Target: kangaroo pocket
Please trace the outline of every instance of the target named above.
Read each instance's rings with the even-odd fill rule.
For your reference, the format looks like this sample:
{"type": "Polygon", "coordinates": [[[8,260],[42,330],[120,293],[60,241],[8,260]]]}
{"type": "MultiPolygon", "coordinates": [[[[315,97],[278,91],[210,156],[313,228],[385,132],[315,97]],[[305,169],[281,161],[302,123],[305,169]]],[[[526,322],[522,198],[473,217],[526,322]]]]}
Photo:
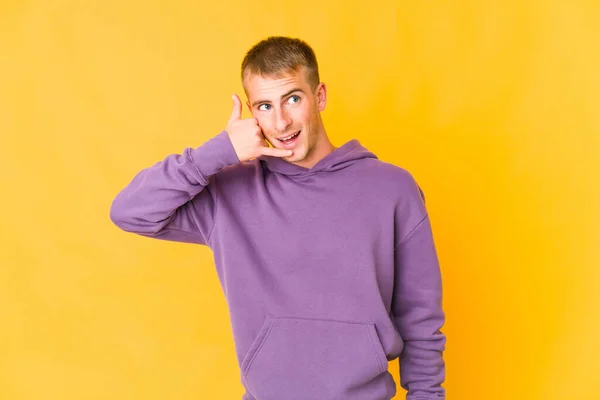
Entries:
{"type": "Polygon", "coordinates": [[[259,400],[304,399],[308,400],[363,399],[385,398],[389,393],[389,382],[383,374],[388,368],[386,355],[378,338],[374,324],[335,321],[330,320],[279,317],[267,315],[257,335],[242,362],[241,369],[243,383],[252,396],[259,400]]]}

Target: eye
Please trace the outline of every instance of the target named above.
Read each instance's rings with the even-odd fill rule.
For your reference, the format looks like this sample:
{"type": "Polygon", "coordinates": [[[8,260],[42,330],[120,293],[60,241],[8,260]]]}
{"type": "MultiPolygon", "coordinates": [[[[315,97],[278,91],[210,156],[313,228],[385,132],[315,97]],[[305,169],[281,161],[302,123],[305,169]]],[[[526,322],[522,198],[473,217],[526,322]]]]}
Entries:
{"type": "Polygon", "coordinates": [[[289,98],[288,102],[294,103],[298,103],[300,101],[300,97],[298,95],[294,95],[289,98]],[[292,101],[293,100],[295,101],[292,101]]]}
{"type": "Polygon", "coordinates": [[[270,105],[268,104],[262,104],[257,108],[262,111],[266,111],[269,109],[260,108],[264,106],[265,107],[270,107],[270,105]]]}

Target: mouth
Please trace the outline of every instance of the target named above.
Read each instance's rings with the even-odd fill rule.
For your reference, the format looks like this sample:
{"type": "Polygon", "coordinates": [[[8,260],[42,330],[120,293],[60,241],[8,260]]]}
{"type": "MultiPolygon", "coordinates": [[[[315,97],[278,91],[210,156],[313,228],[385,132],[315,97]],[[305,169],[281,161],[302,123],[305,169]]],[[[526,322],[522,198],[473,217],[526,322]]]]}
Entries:
{"type": "Polygon", "coordinates": [[[291,135],[281,137],[283,138],[278,138],[278,141],[282,144],[284,148],[290,148],[294,146],[297,141],[299,136],[301,132],[301,130],[291,135]]]}

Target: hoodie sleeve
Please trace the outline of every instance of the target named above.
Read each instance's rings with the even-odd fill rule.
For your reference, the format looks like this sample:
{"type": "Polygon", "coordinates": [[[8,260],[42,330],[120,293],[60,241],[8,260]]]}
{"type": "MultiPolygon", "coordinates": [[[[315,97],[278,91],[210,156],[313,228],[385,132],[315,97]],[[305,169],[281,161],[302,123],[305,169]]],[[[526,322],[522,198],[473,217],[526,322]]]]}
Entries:
{"type": "Polygon", "coordinates": [[[395,247],[395,285],[393,303],[393,312],[396,325],[404,342],[404,349],[399,358],[401,386],[407,391],[407,400],[435,400],[445,399],[445,389],[441,386],[445,379],[445,363],[442,355],[445,348],[446,338],[441,329],[445,321],[445,316],[442,307],[442,289],[441,274],[432,233],[429,216],[424,207],[424,196],[419,187],[420,200],[417,209],[426,214],[416,219],[408,232],[395,247]]]}
{"type": "Polygon", "coordinates": [[[125,231],[149,237],[166,240],[207,245],[214,225],[218,193],[212,177],[225,166],[236,164],[239,160],[227,133],[223,131],[197,148],[185,148],[181,154],[171,154],[161,161],[137,173],[128,185],[119,192],[112,203],[109,216],[115,225],[125,231]]]}

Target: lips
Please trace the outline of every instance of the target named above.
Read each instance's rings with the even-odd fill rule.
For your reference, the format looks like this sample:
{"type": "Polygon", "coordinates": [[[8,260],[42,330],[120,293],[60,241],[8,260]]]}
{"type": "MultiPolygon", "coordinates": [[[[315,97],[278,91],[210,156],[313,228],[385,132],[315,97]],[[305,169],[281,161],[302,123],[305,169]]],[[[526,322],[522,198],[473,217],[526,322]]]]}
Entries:
{"type": "MultiPolygon", "coordinates": [[[[285,135],[287,136],[283,136],[280,138],[277,139],[283,142],[285,141],[281,139],[286,138],[290,136],[291,135],[285,135]]],[[[298,131],[293,135],[296,135],[300,133],[300,131],[298,131]]]]}
{"type": "Polygon", "coordinates": [[[300,130],[290,139],[285,141],[278,139],[282,146],[283,147],[287,149],[293,148],[297,142],[301,132],[301,130],[300,130]]]}

